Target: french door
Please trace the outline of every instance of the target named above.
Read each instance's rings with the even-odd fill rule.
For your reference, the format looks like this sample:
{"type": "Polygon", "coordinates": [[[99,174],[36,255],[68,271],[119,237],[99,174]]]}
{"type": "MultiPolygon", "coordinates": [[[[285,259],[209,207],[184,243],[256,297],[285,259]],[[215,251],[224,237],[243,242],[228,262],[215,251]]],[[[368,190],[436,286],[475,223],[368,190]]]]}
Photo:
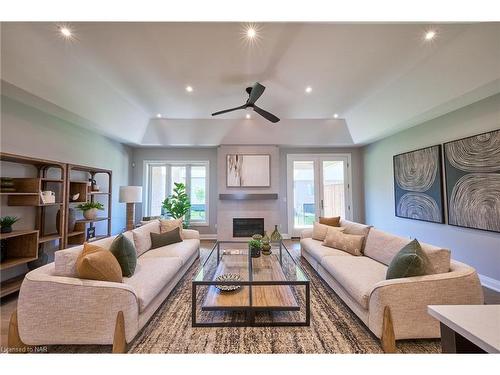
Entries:
{"type": "Polygon", "coordinates": [[[288,154],[287,159],[287,195],[288,217],[288,233],[293,237],[298,237],[305,228],[312,228],[313,223],[321,216],[329,217],[338,216],[348,219],[352,219],[350,154],[288,154]]]}

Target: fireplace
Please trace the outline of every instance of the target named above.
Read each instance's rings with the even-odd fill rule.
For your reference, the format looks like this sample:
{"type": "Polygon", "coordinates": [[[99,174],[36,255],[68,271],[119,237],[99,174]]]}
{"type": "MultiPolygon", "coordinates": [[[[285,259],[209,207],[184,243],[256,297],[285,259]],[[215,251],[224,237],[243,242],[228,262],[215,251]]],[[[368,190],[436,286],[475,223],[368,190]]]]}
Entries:
{"type": "Polygon", "coordinates": [[[264,235],[264,218],[233,218],[233,237],[251,237],[256,234],[264,235]]]}

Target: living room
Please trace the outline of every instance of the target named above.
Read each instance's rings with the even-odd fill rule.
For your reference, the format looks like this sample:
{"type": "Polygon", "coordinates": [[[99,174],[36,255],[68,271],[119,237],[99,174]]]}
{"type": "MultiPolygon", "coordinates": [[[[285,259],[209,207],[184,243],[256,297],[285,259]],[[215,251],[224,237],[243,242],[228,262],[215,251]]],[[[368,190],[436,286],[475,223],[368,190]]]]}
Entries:
{"type": "Polygon", "coordinates": [[[130,15],[114,19],[77,16],[15,17],[1,22],[1,353],[82,353],[189,354],[384,354],[399,353],[427,355],[500,352],[500,23],[489,15],[447,18],[437,9],[419,20],[399,12],[390,23],[384,18],[331,19],[274,15],[267,21],[244,21],[239,13],[222,22],[214,15],[197,20],[182,14],[176,19],[130,15]]]}

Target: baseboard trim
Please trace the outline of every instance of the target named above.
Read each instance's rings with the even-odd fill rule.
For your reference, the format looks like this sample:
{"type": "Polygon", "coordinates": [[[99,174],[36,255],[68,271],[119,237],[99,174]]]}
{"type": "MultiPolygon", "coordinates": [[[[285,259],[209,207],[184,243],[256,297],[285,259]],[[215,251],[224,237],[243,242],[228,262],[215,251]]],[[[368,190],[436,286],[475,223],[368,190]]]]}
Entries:
{"type": "Polygon", "coordinates": [[[217,234],[200,234],[200,239],[203,240],[216,240],[217,238],[217,234]]]}
{"type": "Polygon", "coordinates": [[[496,291],[499,292],[500,292],[500,281],[490,277],[484,275],[480,275],[479,273],[479,276],[481,283],[483,286],[496,291]]]}

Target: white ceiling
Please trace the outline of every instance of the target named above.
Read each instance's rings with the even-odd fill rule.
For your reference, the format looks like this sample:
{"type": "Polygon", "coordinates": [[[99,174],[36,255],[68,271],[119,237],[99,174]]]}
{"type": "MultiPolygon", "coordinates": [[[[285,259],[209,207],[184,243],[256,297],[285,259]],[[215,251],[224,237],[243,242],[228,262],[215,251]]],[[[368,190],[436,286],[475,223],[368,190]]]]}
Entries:
{"type": "Polygon", "coordinates": [[[70,114],[74,122],[126,143],[142,145],[214,145],[226,143],[263,143],[316,146],[344,146],[367,143],[500,91],[500,24],[356,24],[272,23],[258,24],[260,40],[250,46],[242,37],[243,23],[74,23],[70,26],[77,38],[69,41],[60,38],[55,23],[2,23],[1,38],[2,81],[9,83],[3,88],[3,94],[18,97],[32,95],[47,108],[47,102],[70,114]],[[268,88],[256,104],[282,118],[274,126],[252,113],[252,120],[246,120],[244,110],[213,118],[211,112],[243,104],[247,97],[243,89],[258,80],[268,88]],[[431,27],[439,33],[431,43],[423,41],[423,33],[431,27]],[[314,90],[307,96],[304,90],[309,84],[314,90]],[[185,91],[186,84],[194,87],[192,94],[185,91]],[[334,113],[340,113],[340,120],[331,119],[334,113]],[[165,118],[159,120],[154,117],[160,112],[165,118]]]}

